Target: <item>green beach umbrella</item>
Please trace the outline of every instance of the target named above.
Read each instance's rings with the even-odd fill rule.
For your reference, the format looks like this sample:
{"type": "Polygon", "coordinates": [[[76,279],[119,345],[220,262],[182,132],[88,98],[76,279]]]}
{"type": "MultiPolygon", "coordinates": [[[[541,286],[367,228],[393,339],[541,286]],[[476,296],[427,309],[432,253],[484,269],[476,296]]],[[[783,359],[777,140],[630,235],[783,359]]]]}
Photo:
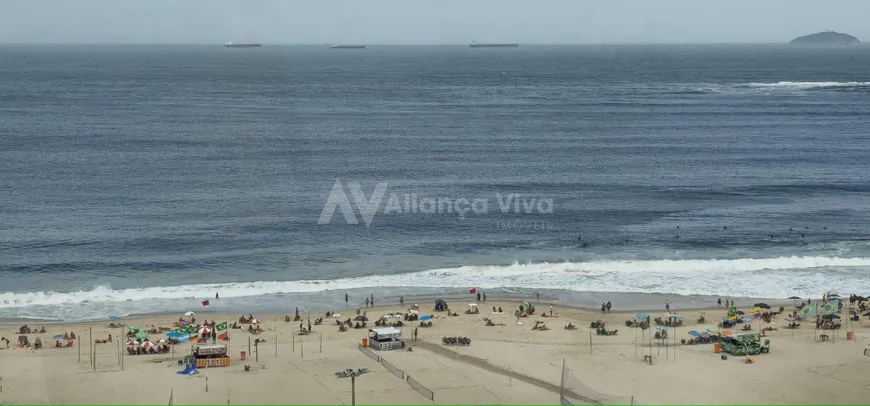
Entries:
{"type": "Polygon", "coordinates": [[[144,332],[139,332],[135,334],[135,337],[139,339],[145,339],[147,336],[148,335],[144,332]]]}

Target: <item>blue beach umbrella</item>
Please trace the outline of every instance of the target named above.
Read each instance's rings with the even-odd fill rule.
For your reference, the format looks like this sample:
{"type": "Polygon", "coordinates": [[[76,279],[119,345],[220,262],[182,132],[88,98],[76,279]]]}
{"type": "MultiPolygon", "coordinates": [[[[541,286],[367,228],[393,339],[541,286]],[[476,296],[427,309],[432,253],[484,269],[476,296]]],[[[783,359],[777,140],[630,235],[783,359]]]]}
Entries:
{"type": "Polygon", "coordinates": [[[688,331],[687,334],[694,337],[700,336],[700,333],[694,330],[690,330],[692,331],[688,331]]]}
{"type": "Polygon", "coordinates": [[[418,319],[422,321],[430,320],[430,316],[423,316],[418,319]]]}

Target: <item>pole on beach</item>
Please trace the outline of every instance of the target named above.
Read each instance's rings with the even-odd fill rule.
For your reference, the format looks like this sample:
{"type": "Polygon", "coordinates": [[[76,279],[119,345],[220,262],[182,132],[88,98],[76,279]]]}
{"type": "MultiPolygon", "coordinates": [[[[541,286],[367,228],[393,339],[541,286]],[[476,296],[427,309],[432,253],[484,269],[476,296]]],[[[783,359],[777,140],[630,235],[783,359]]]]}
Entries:
{"type": "Polygon", "coordinates": [[[92,336],[92,327],[89,327],[89,339],[91,351],[91,359],[94,372],[96,372],[96,346],[93,341],[92,336]]]}
{"type": "Polygon", "coordinates": [[[589,343],[590,353],[592,353],[593,349],[592,338],[592,334],[590,329],[589,334],[589,343]]]}
{"type": "MultiPolygon", "coordinates": [[[[121,369],[123,372],[124,368],[124,357],[125,359],[124,353],[124,349],[122,348],[121,352],[120,350],[120,355],[121,369]]],[[[124,345],[120,342],[119,341],[119,345],[123,346],[124,345]]],[[[174,347],[173,348],[174,350],[174,347]]]]}
{"type": "Polygon", "coordinates": [[[255,361],[258,362],[259,362],[259,341],[257,341],[254,346],[255,350],[255,361]]]}
{"type": "Polygon", "coordinates": [[[205,392],[208,392],[208,376],[206,376],[205,379],[205,392]]]}
{"type": "Polygon", "coordinates": [[[249,335],[248,340],[248,354],[252,353],[251,352],[251,338],[249,335]]]}
{"type": "Polygon", "coordinates": [[[78,361],[80,364],[81,360],[81,339],[80,339],[76,341],[78,341],[78,361]]]}
{"type": "Polygon", "coordinates": [[[292,352],[295,353],[295,334],[293,334],[291,335],[292,341],[292,352]]]}
{"type": "Polygon", "coordinates": [[[278,358],[278,334],[276,334],[275,343],[275,357],[278,358]]]}
{"type": "Polygon", "coordinates": [[[512,367],[509,367],[509,386],[512,386],[512,367]]]}
{"type": "Polygon", "coordinates": [[[321,332],[320,334],[320,350],[319,348],[320,353],[322,353],[323,345],[323,336],[321,332]]]}
{"type": "Polygon", "coordinates": [[[352,376],[351,374],[352,390],[352,406],[355,406],[355,379],[356,375],[354,373],[352,376]]]}
{"type": "Polygon", "coordinates": [[[301,338],[300,340],[300,350],[301,358],[304,358],[304,342],[301,338]]]}
{"type": "Polygon", "coordinates": [[[231,388],[228,388],[227,391],[227,405],[230,405],[230,394],[231,388]]]}

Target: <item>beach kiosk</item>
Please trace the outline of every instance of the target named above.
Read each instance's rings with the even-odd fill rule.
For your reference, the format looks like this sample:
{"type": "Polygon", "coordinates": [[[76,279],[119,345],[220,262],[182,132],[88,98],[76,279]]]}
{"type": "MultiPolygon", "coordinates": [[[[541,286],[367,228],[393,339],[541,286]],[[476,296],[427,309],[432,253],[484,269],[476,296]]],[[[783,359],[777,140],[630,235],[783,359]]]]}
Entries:
{"type": "Polygon", "coordinates": [[[380,350],[391,350],[402,349],[404,345],[401,339],[401,330],[394,327],[386,327],[382,328],[377,328],[369,330],[369,335],[368,346],[380,350]]]}
{"type": "Polygon", "coordinates": [[[225,367],[230,366],[230,358],[227,353],[227,348],[223,345],[200,345],[195,349],[196,363],[196,368],[225,367]]]}

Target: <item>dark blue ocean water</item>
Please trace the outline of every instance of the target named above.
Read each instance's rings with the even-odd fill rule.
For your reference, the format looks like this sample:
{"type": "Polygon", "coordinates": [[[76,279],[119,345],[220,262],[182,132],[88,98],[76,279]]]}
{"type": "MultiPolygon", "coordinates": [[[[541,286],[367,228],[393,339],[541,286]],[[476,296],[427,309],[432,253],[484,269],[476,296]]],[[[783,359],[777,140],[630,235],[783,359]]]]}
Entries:
{"type": "Polygon", "coordinates": [[[323,47],[271,47],[232,50],[219,46],[1,46],[0,56],[0,315],[70,319],[142,312],[185,310],[220,291],[219,310],[302,301],[326,304],[342,300],[343,291],[387,297],[457,293],[472,287],[517,294],[545,289],[553,292],[656,292],[673,294],[776,297],[817,295],[828,289],[850,292],[870,282],[870,174],[870,46],[813,49],[769,46],[523,46],[517,49],[472,49],[465,47],[370,47],[364,50],[333,50],[323,47]],[[347,224],[340,210],[325,224],[317,224],[337,179],[359,224],[347,224]],[[384,191],[367,228],[350,185],[355,181],[367,200],[380,182],[384,191]],[[477,200],[476,210],[459,216],[456,199],[477,200]],[[435,214],[418,212],[425,199],[436,200],[435,214]],[[518,194],[510,208],[503,207],[509,194],[518,194]]]}

